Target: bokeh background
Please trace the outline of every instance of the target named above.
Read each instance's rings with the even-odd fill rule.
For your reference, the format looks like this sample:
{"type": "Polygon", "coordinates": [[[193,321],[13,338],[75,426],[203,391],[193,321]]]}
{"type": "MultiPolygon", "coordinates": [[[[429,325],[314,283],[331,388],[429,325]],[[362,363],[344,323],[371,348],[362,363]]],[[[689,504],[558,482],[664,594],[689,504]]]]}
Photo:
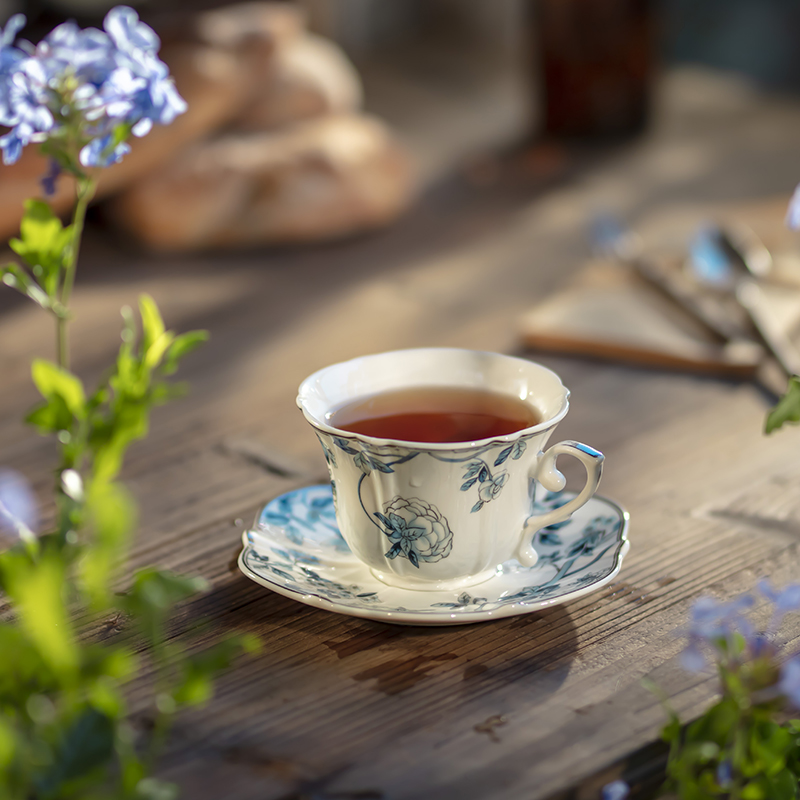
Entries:
{"type": "MultiPolygon", "coordinates": [[[[112,199],[94,212],[93,222],[118,230],[150,250],[190,250],[330,240],[391,224],[426,191],[461,169],[477,184],[493,182],[499,159],[517,155],[510,170],[535,183],[562,175],[568,160],[560,145],[613,146],[647,133],[664,92],[701,99],[745,92],[790,95],[800,91],[800,5],[789,0],[307,0],[260,5],[271,11],[256,24],[241,16],[243,6],[211,0],[151,0],[132,4],[164,39],[164,55],[198,120],[193,131],[164,137],[105,182],[101,195],[112,199]],[[261,55],[239,65],[255,85],[227,110],[217,109],[204,121],[196,97],[199,68],[184,65],[188,43],[218,50],[217,58],[239,59],[260,35],[261,55]],[[148,179],[160,165],[168,165],[167,174],[148,179]]],[[[26,35],[34,41],[64,19],[98,27],[112,3],[105,0],[0,0],[0,23],[19,10],[28,16],[26,35]]],[[[33,192],[42,166],[26,153],[28,164],[0,171],[0,183],[8,190],[0,206],[0,239],[13,233],[21,200],[33,192]]],[[[64,186],[59,208],[67,208],[70,187],[64,186]]]]}

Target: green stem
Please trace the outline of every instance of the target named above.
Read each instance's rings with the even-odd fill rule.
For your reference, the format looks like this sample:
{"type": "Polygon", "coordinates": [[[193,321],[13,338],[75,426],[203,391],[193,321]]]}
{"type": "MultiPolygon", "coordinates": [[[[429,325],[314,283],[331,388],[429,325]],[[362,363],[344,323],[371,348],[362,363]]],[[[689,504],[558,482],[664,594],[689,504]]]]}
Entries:
{"type": "MultiPolygon", "coordinates": [[[[71,245],[68,249],[64,261],[64,278],[61,290],[60,302],[64,309],[68,309],[68,305],[74,282],[81,241],[87,208],[96,191],[96,181],[89,178],[79,178],[76,191],[77,201],[73,212],[72,225],[73,232],[71,245]]],[[[64,315],[57,315],[56,320],[57,352],[59,365],[64,369],[69,369],[69,351],[67,329],[68,318],[64,315]]]]}

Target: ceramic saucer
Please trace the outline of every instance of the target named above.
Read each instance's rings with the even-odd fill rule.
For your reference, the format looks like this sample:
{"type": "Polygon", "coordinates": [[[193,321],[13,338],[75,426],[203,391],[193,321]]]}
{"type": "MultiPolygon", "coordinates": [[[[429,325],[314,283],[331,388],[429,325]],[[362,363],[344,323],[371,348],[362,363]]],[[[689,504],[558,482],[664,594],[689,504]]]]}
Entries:
{"type": "MultiPolygon", "coordinates": [[[[391,587],[377,580],[367,567],[351,553],[337,526],[330,484],[300,488],[282,495],[269,502],[259,514],[254,528],[243,535],[244,548],[239,557],[239,568],[250,579],[274,591],[307,604],[343,614],[388,622],[418,625],[449,625],[476,622],[527,613],[576,599],[609,583],[619,571],[629,547],[627,536],[629,514],[617,503],[599,496],[593,497],[568,520],[537,532],[534,545],[540,557],[535,567],[527,568],[514,561],[505,562],[491,579],[460,592],[415,591],[391,587]]],[[[568,502],[574,493],[547,493],[535,502],[531,513],[539,514],[568,502]]]]}

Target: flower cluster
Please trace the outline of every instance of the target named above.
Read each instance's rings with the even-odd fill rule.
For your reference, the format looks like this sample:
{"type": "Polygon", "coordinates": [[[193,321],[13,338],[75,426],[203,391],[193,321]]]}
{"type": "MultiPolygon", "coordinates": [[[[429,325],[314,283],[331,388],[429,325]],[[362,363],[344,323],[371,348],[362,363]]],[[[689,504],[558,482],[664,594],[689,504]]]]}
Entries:
{"type": "MultiPolygon", "coordinates": [[[[732,667],[761,659],[774,661],[779,653],[773,640],[783,618],[788,612],[800,610],[800,584],[792,584],[779,591],[772,588],[765,579],[758,583],[759,592],[773,605],[772,617],[766,631],[757,631],[744,612],[753,606],[754,598],[747,594],[726,603],[707,597],[699,598],[692,611],[692,618],[687,633],[689,644],[682,657],[683,666],[690,671],[699,672],[707,666],[705,652],[713,652],[715,662],[732,667]]],[[[800,655],[796,655],[783,663],[777,676],[776,690],[793,707],[800,708],[800,655]]],[[[757,687],[765,690],[770,687],[757,687]]]]}
{"type": "Polygon", "coordinates": [[[147,134],[154,123],[167,124],[186,110],[186,104],[175,89],[167,67],[157,56],[160,43],[154,31],[140,20],[133,9],[120,5],[108,13],[102,31],[93,28],[81,29],[73,22],[65,22],[57,27],[35,46],[26,41],[13,42],[26,21],[23,15],[14,15],[0,33],[0,124],[11,129],[0,140],[4,163],[11,164],[19,159],[23,147],[30,143],[48,142],[48,151],[55,163],[45,180],[45,188],[50,188],[59,170],[79,171],[81,167],[105,167],[117,162],[130,150],[125,140],[130,132],[139,137],[147,134]],[[69,150],[77,141],[77,152],[69,150]]]}
{"type": "Polygon", "coordinates": [[[755,604],[754,596],[744,595],[726,603],[704,596],[695,603],[686,633],[690,644],[683,655],[683,665],[691,671],[700,671],[713,664],[720,681],[720,698],[696,720],[683,727],[675,712],[665,703],[670,720],[662,732],[662,738],[670,745],[665,790],[682,798],[788,798],[797,798],[800,785],[800,720],[786,719],[789,708],[800,708],[800,654],[784,660],[777,642],[778,629],[786,613],[800,610],[800,585],[791,585],[776,591],[763,579],[758,585],[759,592],[772,605],[772,616],[766,628],[757,628],[746,615],[755,604]]]}
{"type": "MultiPolygon", "coordinates": [[[[689,643],[682,657],[684,667],[695,673],[714,665],[720,680],[721,697],[697,719],[684,726],[667,702],[662,699],[670,719],[661,736],[670,746],[664,790],[669,797],[729,800],[747,798],[773,800],[800,797],[800,719],[786,720],[789,708],[800,708],[800,654],[783,662],[776,640],[779,626],[787,613],[800,610],[800,584],[789,585],[782,590],[774,590],[765,579],[758,583],[759,593],[772,605],[772,616],[765,630],[760,630],[746,617],[756,599],[748,593],[725,603],[705,596],[696,601],[685,633],[689,643]]],[[[615,780],[602,788],[601,800],[623,800],[630,796],[630,787],[623,780],[615,780]]],[[[656,685],[645,681],[656,694],[663,695],[656,685]]]]}

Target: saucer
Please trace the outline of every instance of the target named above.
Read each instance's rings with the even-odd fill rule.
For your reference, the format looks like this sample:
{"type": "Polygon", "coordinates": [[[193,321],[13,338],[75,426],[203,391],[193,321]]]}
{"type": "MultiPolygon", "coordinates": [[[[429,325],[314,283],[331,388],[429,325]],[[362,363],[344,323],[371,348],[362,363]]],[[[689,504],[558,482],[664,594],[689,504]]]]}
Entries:
{"type": "MultiPolygon", "coordinates": [[[[318,608],[353,616],[394,623],[418,625],[448,625],[470,623],[527,613],[573,600],[605,586],[617,575],[629,546],[627,535],[629,513],[614,501],[595,495],[570,518],[536,533],[533,544],[540,558],[534,567],[522,567],[515,559],[502,564],[490,579],[461,591],[416,591],[388,586],[375,578],[367,566],[352,554],[337,526],[331,488],[329,484],[304,487],[281,495],[268,503],[259,514],[254,528],[243,535],[244,547],[238,561],[241,571],[250,579],[278,593],[318,608]]],[[[542,514],[571,500],[576,494],[564,491],[560,493],[546,493],[533,504],[533,514],[542,514]]]]}

